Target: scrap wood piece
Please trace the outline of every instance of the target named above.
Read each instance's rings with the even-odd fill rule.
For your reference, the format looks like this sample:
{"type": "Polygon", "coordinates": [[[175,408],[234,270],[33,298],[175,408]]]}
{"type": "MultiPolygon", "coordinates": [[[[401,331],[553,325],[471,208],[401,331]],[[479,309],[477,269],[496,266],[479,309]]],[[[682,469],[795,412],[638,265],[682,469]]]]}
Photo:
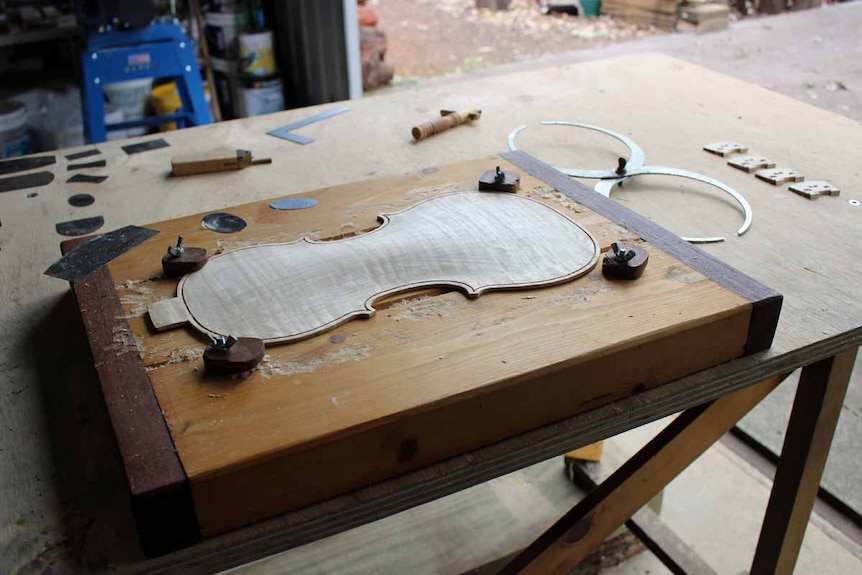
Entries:
{"type": "Polygon", "coordinates": [[[780,185],[786,182],[801,182],[805,179],[803,175],[791,169],[783,168],[776,168],[774,169],[762,170],[755,173],[756,177],[761,180],[776,186],[780,185]]]}
{"type": "Polygon", "coordinates": [[[822,195],[838,196],[841,190],[829,181],[809,181],[802,183],[794,183],[787,188],[793,192],[808,198],[809,199],[815,199],[822,195]]]}
{"type": "Polygon", "coordinates": [[[733,167],[749,173],[762,169],[774,168],[776,163],[762,156],[756,155],[750,155],[733,159],[728,161],[728,164],[733,167]]]}
{"type": "Polygon", "coordinates": [[[747,153],[749,148],[745,145],[737,142],[727,141],[722,141],[720,142],[713,142],[703,147],[704,150],[708,152],[719,156],[724,157],[740,153],[747,153]]]}
{"type": "Polygon", "coordinates": [[[190,319],[187,309],[179,297],[174,297],[153,303],[147,306],[148,316],[153,326],[156,331],[164,331],[173,329],[188,324],[190,319]]]}

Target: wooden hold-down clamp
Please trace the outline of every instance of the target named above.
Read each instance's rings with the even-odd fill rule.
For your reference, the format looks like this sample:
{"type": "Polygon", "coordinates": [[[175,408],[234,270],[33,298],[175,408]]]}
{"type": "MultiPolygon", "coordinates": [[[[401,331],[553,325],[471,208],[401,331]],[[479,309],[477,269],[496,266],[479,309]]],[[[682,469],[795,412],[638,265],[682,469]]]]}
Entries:
{"type": "Polygon", "coordinates": [[[520,175],[514,172],[502,170],[498,165],[495,169],[485,171],[480,177],[478,183],[479,191],[487,191],[508,192],[513,193],[518,190],[520,183],[520,175]]]}
{"type": "Polygon", "coordinates": [[[604,276],[611,279],[633,280],[641,277],[648,262],[649,256],[648,252],[643,248],[626,245],[615,242],[611,244],[611,250],[605,254],[602,264],[602,271],[604,276]]]}
{"type": "Polygon", "coordinates": [[[441,117],[432,121],[421,124],[412,128],[412,136],[417,141],[442,132],[456,126],[476,120],[481,117],[482,111],[474,108],[458,112],[451,110],[440,110],[441,117]]]}
{"type": "Polygon", "coordinates": [[[226,376],[240,374],[251,370],[261,362],[265,354],[265,347],[262,339],[247,337],[236,338],[232,336],[211,336],[212,345],[205,350],[203,357],[206,372],[212,375],[221,375],[226,376]]]}
{"type": "Polygon", "coordinates": [[[185,247],[183,237],[179,236],[176,245],[168,247],[167,252],[162,259],[162,265],[165,276],[172,278],[179,277],[199,270],[204,267],[208,260],[208,254],[206,248],[189,247],[185,247]]]}
{"type": "Polygon", "coordinates": [[[181,155],[171,158],[172,176],[184,176],[197,174],[240,170],[250,166],[273,163],[271,158],[255,159],[250,151],[238,149],[234,150],[228,149],[221,149],[203,153],[181,155]]]}

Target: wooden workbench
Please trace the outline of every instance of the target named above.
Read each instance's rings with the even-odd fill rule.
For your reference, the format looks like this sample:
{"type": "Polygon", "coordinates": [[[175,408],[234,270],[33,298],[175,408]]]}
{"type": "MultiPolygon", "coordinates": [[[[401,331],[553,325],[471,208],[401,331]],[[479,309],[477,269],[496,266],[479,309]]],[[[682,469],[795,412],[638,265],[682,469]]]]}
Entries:
{"type": "MultiPolygon", "coordinates": [[[[302,130],[317,142],[303,147],[265,135],[266,131],[313,114],[314,110],[302,110],[168,134],[171,147],[128,157],[116,144],[99,145],[108,160],[108,181],[92,189],[97,203],[82,211],[64,202],[75,190],[64,182],[66,160],[58,159],[56,182],[28,198],[29,190],[0,194],[0,257],[5,265],[0,294],[5,335],[0,347],[3,382],[0,413],[7,428],[0,445],[2,543],[12,552],[2,559],[13,569],[22,565],[124,564],[135,570],[208,571],[237,564],[401,510],[657,418],[705,402],[813,362],[828,376],[832,357],[857,348],[862,337],[862,308],[854,294],[858,274],[840,246],[859,246],[858,208],[848,204],[859,175],[848,152],[862,143],[856,123],[760,89],[666,57],[647,55],[535,71],[517,76],[434,82],[423,88],[395,91],[351,103],[352,111],[302,130]],[[408,173],[503,151],[509,131],[527,123],[517,145],[546,161],[568,167],[609,168],[626,150],[601,136],[558,127],[539,128],[539,120],[581,121],[623,132],[645,148],[647,164],[685,168],[720,179],[743,193],[754,209],[754,226],[744,237],[734,237],[740,214],[725,198],[700,187],[650,177],[614,197],[681,235],[725,235],[729,240],[703,249],[784,294],[786,299],[775,342],[769,351],[731,362],[550,426],[322,504],[213,539],[179,553],[144,562],[130,541],[135,540],[118,461],[104,455],[114,449],[105,413],[98,410],[99,391],[66,284],[40,274],[59,255],[54,223],[88,215],[104,214],[107,231],[127,224],[143,224],[352,181],[408,173]],[[733,139],[813,179],[829,179],[843,190],[842,196],[811,201],[759,181],[700,149],[705,143],[733,139]],[[214,142],[273,158],[274,165],[190,179],[165,179],[172,154],[210,149],[214,142]],[[484,118],[417,144],[410,142],[409,127],[446,108],[480,104],[484,118]]],[[[775,497],[798,501],[793,488],[775,497]]],[[[799,472],[811,483],[804,456],[799,472]]],[[[837,361],[844,367],[853,358],[844,353],[837,361]]],[[[804,524],[807,513],[789,523],[804,524]]],[[[815,440],[829,444],[821,430],[815,440]]]]}

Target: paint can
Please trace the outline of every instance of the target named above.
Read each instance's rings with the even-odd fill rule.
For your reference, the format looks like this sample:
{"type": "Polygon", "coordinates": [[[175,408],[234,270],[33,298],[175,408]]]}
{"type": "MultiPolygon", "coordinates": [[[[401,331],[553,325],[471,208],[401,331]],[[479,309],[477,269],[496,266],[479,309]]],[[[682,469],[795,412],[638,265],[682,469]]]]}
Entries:
{"type": "Polygon", "coordinates": [[[257,79],[245,78],[242,90],[242,116],[247,117],[267,114],[282,111],[284,107],[284,97],[281,77],[277,76],[257,79]]]}
{"type": "Polygon", "coordinates": [[[2,100],[0,104],[0,158],[4,158],[27,155],[31,153],[27,111],[26,106],[21,102],[10,100],[2,100]]]}
{"type": "Polygon", "coordinates": [[[245,11],[229,12],[211,12],[205,13],[205,33],[210,55],[215,58],[226,59],[236,58],[238,54],[238,48],[237,41],[239,36],[248,26],[248,20],[245,11]]]}
{"type": "Polygon", "coordinates": [[[276,67],[273,48],[273,32],[268,30],[254,33],[247,33],[239,35],[239,53],[241,65],[241,73],[246,76],[261,77],[268,77],[276,73],[276,67]]]}

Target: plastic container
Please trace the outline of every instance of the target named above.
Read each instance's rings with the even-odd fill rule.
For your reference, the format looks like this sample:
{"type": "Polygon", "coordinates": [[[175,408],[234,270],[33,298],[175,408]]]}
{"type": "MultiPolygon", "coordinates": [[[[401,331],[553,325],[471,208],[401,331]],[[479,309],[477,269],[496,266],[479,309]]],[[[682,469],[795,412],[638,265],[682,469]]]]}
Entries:
{"type": "Polygon", "coordinates": [[[0,104],[0,158],[4,158],[27,155],[31,152],[30,139],[28,128],[28,119],[26,106],[20,102],[9,100],[2,100],[0,104]]]}
{"type": "MultiPolygon", "coordinates": [[[[120,108],[112,109],[114,108],[106,107],[105,114],[105,125],[123,122],[125,118],[124,110],[120,108]]],[[[107,141],[114,141],[124,139],[128,137],[128,129],[123,129],[121,130],[112,130],[107,132],[106,137],[107,141]]]]}
{"type": "Polygon", "coordinates": [[[255,33],[241,34],[238,41],[241,66],[241,73],[246,76],[261,77],[268,77],[276,73],[276,66],[273,49],[273,31],[263,31],[255,33]]]}
{"type": "Polygon", "coordinates": [[[238,12],[206,12],[205,17],[205,34],[211,57],[223,59],[232,59],[238,57],[238,36],[248,29],[248,20],[245,11],[238,12]]]}
{"type": "Polygon", "coordinates": [[[242,95],[242,116],[247,117],[267,114],[282,111],[284,107],[284,98],[281,77],[253,80],[247,79],[241,91],[242,95]]]}
{"type": "MultiPolygon", "coordinates": [[[[109,104],[112,108],[122,110],[125,121],[141,119],[145,116],[146,106],[153,83],[153,77],[104,85],[104,92],[109,104]]],[[[143,135],[147,132],[147,127],[139,127],[126,129],[127,137],[143,135]]]]}
{"type": "Polygon", "coordinates": [[[602,1],[600,0],[580,0],[580,4],[583,12],[579,14],[579,16],[590,17],[598,17],[600,13],[602,1]]]}

